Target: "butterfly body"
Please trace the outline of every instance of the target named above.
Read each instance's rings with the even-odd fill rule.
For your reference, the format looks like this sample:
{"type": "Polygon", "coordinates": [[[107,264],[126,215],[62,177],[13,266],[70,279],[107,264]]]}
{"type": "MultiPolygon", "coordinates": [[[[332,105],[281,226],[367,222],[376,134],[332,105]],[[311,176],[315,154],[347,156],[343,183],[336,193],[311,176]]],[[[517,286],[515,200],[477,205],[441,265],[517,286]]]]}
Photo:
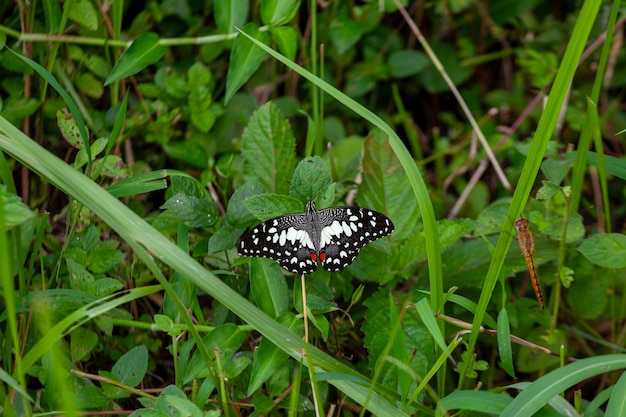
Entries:
{"type": "Polygon", "coordinates": [[[322,264],[325,270],[334,272],[341,271],[355,259],[360,249],[368,243],[391,233],[394,229],[393,223],[385,216],[375,211],[364,208],[346,207],[335,207],[316,211],[314,202],[309,201],[305,212],[282,215],[266,221],[251,229],[242,237],[239,247],[239,254],[246,256],[256,256],[274,259],[285,269],[300,274],[316,271],[318,261],[322,264]]]}

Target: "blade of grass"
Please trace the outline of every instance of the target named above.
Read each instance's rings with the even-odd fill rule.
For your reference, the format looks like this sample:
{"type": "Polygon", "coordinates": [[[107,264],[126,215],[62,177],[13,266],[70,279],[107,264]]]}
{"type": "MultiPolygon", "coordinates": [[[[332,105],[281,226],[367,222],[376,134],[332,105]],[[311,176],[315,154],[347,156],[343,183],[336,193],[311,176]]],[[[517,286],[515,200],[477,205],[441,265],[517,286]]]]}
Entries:
{"type": "MultiPolygon", "coordinates": [[[[483,287],[474,319],[468,346],[469,355],[473,355],[482,322],[491,296],[513,238],[513,220],[519,217],[532,189],[549,142],[554,130],[565,96],[573,78],[576,68],[601,4],[601,0],[587,0],[583,4],[549,96],[545,110],[542,114],[527,157],[521,173],[519,182],[515,190],[507,216],[507,221],[504,222],[483,287]]],[[[465,371],[460,374],[458,387],[463,388],[465,381],[465,371]]]]}

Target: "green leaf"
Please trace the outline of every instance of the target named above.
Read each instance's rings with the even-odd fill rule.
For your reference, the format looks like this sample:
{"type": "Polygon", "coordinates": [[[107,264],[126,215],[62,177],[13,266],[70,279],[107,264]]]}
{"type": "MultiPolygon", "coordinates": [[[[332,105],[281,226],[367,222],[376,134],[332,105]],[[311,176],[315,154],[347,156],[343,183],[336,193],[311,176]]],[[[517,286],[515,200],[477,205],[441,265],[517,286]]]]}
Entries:
{"type": "Polygon", "coordinates": [[[315,199],[321,192],[332,184],[332,179],[329,168],[323,159],[318,156],[304,158],[297,166],[291,181],[290,195],[296,197],[304,204],[309,201],[315,199]]]}
{"type": "Polygon", "coordinates": [[[391,53],[388,60],[387,64],[389,67],[390,76],[396,78],[405,78],[416,74],[429,65],[430,62],[427,56],[421,52],[413,50],[399,50],[391,53]]]}
{"type": "MultiPolygon", "coordinates": [[[[256,71],[266,56],[264,52],[253,44],[249,39],[244,36],[237,36],[234,42],[228,67],[226,92],[224,102],[226,105],[239,89],[256,71]]],[[[268,45],[270,41],[270,36],[268,32],[260,32],[256,23],[248,23],[241,29],[245,33],[264,44],[268,45]]]]}
{"type": "MultiPolygon", "coordinates": [[[[224,365],[229,362],[233,354],[241,347],[247,336],[247,332],[242,331],[235,325],[231,323],[227,323],[216,328],[206,336],[203,340],[206,346],[207,351],[213,355],[215,351],[218,351],[222,358],[222,364],[224,365]]],[[[183,377],[183,383],[186,384],[197,378],[209,375],[207,366],[199,352],[195,352],[188,366],[188,371],[183,377]]]]}
{"type": "Polygon", "coordinates": [[[515,375],[513,363],[510,335],[510,326],[507,309],[503,308],[499,312],[497,324],[497,335],[498,347],[503,368],[511,377],[515,378],[515,375]]]}
{"type": "Polygon", "coordinates": [[[90,294],[95,294],[95,280],[92,274],[88,272],[86,268],[82,265],[75,261],[71,259],[67,258],[65,261],[67,266],[70,279],[70,284],[73,289],[84,292],[90,294]]]}
{"type": "Polygon", "coordinates": [[[72,362],[77,362],[81,360],[91,353],[98,343],[99,340],[97,335],[92,331],[84,327],[80,327],[72,331],[70,339],[70,353],[72,362]]]}
{"type": "Polygon", "coordinates": [[[222,33],[231,33],[235,31],[235,27],[242,27],[245,23],[248,17],[249,7],[249,2],[237,0],[222,0],[213,2],[213,9],[215,22],[217,26],[222,33]]]}
{"type": "Polygon", "coordinates": [[[289,123],[282,115],[278,109],[273,103],[269,102],[257,110],[251,117],[242,137],[243,142],[242,153],[244,160],[244,175],[247,180],[258,178],[269,191],[278,194],[286,194],[290,186],[288,181],[293,175],[295,163],[295,141],[289,123]]]}
{"type": "Polygon", "coordinates": [[[137,346],[126,353],[121,357],[117,361],[113,367],[111,372],[117,381],[129,386],[134,387],[140,384],[146,374],[148,363],[148,352],[145,346],[141,345],[142,346],[137,346]]]}
{"type": "Polygon", "coordinates": [[[57,117],[57,123],[61,132],[63,136],[69,144],[78,149],[82,149],[84,145],[83,139],[81,136],[76,122],[71,115],[65,112],[66,111],[59,110],[56,115],[57,117]]]}
{"type": "Polygon", "coordinates": [[[89,252],[88,259],[88,266],[91,271],[95,273],[103,273],[108,271],[123,261],[126,256],[124,253],[114,248],[100,246],[89,252]]]}
{"type": "MultiPolygon", "coordinates": [[[[41,102],[35,98],[23,97],[15,97],[11,96],[5,100],[1,107],[0,116],[4,117],[10,122],[15,125],[19,124],[24,119],[32,115],[40,108],[41,102]]],[[[5,55],[6,57],[11,55],[5,55]]]]}
{"type": "Polygon", "coordinates": [[[98,297],[105,297],[123,288],[123,284],[119,281],[115,279],[111,278],[105,278],[107,277],[96,280],[95,285],[95,295],[98,297]]]}
{"type": "Polygon", "coordinates": [[[92,74],[88,72],[82,72],[76,79],[76,86],[80,92],[84,93],[87,96],[94,99],[98,99],[102,96],[104,91],[102,81],[98,79],[92,74]]]}
{"type": "Polygon", "coordinates": [[[251,179],[235,190],[228,203],[226,214],[226,219],[233,227],[240,228],[250,227],[251,226],[259,223],[259,219],[252,214],[246,206],[244,201],[251,197],[262,194],[267,193],[267,189],[263,185],[259,179],[251,179]]]}
{"type": "MultiPolygon", "coordinates": [[[[269,378],[281,367],[285,365],[288,355],[266,338],[263,338],[256,352],[256,357],[252,367],[251,373],[248,384],[247,395],[251,395],[269,378]]],[[[301,337],[303,330],[303,322],[292,313],[286,312],[277,319],[278,323],[285,327],[285,337],[301,337]]]]}
{"type": "Polygon", "coordinates": [[[23,224],[35,215],[21,200],[21,198],[14,194],[8,192],[6,184],[0,184],[0,197],[2,200],[2,205],[4,212],[4,221],[7,228],[10,229],[16,226],[23,224]]]}
{"type": "Polygon", "coordinates": [[[339,54],[342,54],[354,47],[361,38],[363,34],[363,28],[361,24],[345,16],[339,16],[332,20],[332,21],[329,31],[330,40],[337,50],[339,54]]]}
{"type": "Polygon", "coordinates": [[[279,50],[289,59],[294,60],[297,50],[297,34],[294,28],[287,26],[282,26],[280,27],[271,27],[270,31],[272,35],[272,39],[276,42],[279,50]]]}
{"type": "Polygon", "coordinates": [[[300,6],[300,0],[265,0],[261,2],[260,14],[263,24],[273,26],[277,26],[282,25],[291,21],[297,13],[300,6]]]}
{"type": "Polygon", "coordinates": [[[401,239],[405,238],[416,231],[420,216],[420,212],[415,202],[415,198],[407,178],[384,133],[376,128],[365,141],[362,164],[363,168],[362,180],[357,197],[357,201],[360,206],[371,208],[387,215],[395,224],[394,238],[401,239]]]}
{"type": "Polygon", "coordinates": [[[105,81],[104,86],[135,74],[146,68],[146,67],[159,61],[165,53],[166,49],[165,46],[159,44],[159,37],[156,33],[146,32],[139,36],[122,54],[109,75],[105,81]]]}
{"type": "Polygon", "coordinates": [[[251,292],[258,307],[271,317],[275,318],[287,311],[289,299],[289,293],[286,279],[280,266],[273,260],[254,257],[250,263],[250,272],[249,276],[251,292]]]}
{"type": "Polygon", "coordinates": [[[622,416],[626,415],[626,374],[622,373],[617,382],[614,386],[614,390],[608,403],[606,410],[606,416],[622,416]]]}
{"type": "Polygon", "coordinates": [[[613,233],[611,234],[603,234],[591,236],[586,240],[576,249],[592,263],[607,268],[613,268],[617,269],[626,267],[626,235],[613,233]]]}
{"type": "Polygon", "coordinates": [[[555,396],[587,379],[614,371],[626,368],[626,354],[614,354],[612,355],[605,355],[582,359],[557,369],[535,380],[512,401],[500,415],[500,417],[516,417],[531,416],[555,396]]]}
{"type": "Polygon", "coordinates": [[[166,201],[160,208],[171,210],[179,220],[189,227],[209,227],[215,224],[218,218],[218,210],[214,201],[207,198],[199,198],[181,193],[177,193],[166,201]]]}
{"type": "Polygon", "coordinates": [[[302,202],[290,196],[269,194],[264,194],[251,197],[245,200],[244,204],[249,211],[259,220],[264,221],[277,216],[289,213],[304,212],[304,206],[302,202]]]}
{"type": "Polygon", "coordinates": [[[90,0],[74,0],[66,4],[71,6],[69,10],[69,18],[92,31],[96,31],[98,28],[98,24],[99,16],[95,8],[90,0]]]}

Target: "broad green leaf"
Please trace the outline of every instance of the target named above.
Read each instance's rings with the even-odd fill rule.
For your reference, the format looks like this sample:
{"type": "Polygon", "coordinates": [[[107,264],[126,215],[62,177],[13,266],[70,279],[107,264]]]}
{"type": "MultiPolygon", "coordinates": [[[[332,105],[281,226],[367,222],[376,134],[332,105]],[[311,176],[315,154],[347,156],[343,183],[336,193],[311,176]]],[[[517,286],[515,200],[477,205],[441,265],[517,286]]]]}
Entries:
{"type": "Polygon", "coordinates": [[[472,390],[454,391],[437,402],[437,410],[442,414],[449,410],[464,410],[477,411],[486,415],[499,415],[512,400],[512,398],[505,394],[499,394],[491,392],[472,390]]]}
{"type": "Polygon", "coordinates": [[[276,42],[279,50],[289,59],[294,60],[296,55],[297,47],[297,34],[293,27],[287,26],[283,26],[279,27],[271,27],[270,31],[272,35],[272,39],[276,42]]]}
{"type": "Polygon", "coordinates": [[[97,79],[94,75],[88,72],[83,72],[77,76],[76,81],[75,79],[76,86],[80,92],[84,93],[87,96],[94,99],[99,99],[103,95],[104,89],[101,80],[97,79]]]}
{"type": "Polygon", "coordinates": [[[104,297],[109,295],[123,288],[123,284],[119,281],[115,279],[111,278],[105,278],[107,277],[96,280],[95,285],[95,295],[99,297],[104,297]]]}
{"type": "Polygon", "coordinates": [[[215,22],[217,26],[222,33],[230,33],[234,32],[236,27],[242,27],[245,23],[248,17],[249,7],[249,1],[233,0],[221,0],[213,2],[213,9],[215,22]]]}
{"type": "Polygon", "coordinates": [[[332,180],[330,172],[327,165],[321,157],[317,156],[312,157],[308,157],[300,161],[295,170],[291,183],[290,195],[294,196],[304,203],[314,199],[323,192],[322,191],[332,184],[332,180]]]}
{"type": "Polygon", "coordinates": [[[6,184],[0,184],[0,198],[3,202],[2,206],[4,211],[4,221],[7,228],[10,229],[16,226],[23,224],[34,216],[34,214],[21,200],[21,198],[14,194],[8,192],[6,184]]]}
{"type": "MultiPolygon", "coordinates": [[[[288,355],[267,339],[263,338],[256,352],[256,357],[253,364],[247,391],[247,395],[251,395],[255,393],[260,386],[264,382],[277,371],[277,369],[284,365],[288,355]]],[[[303,330],[303,322],[290,312],[286,312],[277,319],[280,324],[285,327],[285,337],[301,337],[303,330]]]]}
{"type": "MultiPolygon", "coordinates": [[[[254,45],[249,39],[244,36],[237,36],[234,42],[228,67],[227,80],[227,84],[224,102],[226,105],[243,84],[245,84],[258,68],[266,56],[266,53],[254,45]]],[[[259,31],[257,23],[248,23],[242,29],[242,31],[266,45],[270,43],[270,34],[266,31],[259,31]]]]}
{"type": "Polygon", "coordinates": [[[121,357],[117,361],[110,372],[115,376],[116,380],[128,386],[135,387],[140,384],[144,377],[148,366],[148,353],[145,346],[141,345],[142,346],[137,346],[126,353],[121,357]]]}
{"type": "Polygon", "coordinates": [[[222,0],[213,2],[213,14],[215,17],[215,23],[222,33],[230,33],[234,32],[236,27],[240,28],[245,24],[248,17],[248,12],[250,8],[249,2],[236,0],[222,0]]]}
{"type": "Polygon", "coordinates": [[[75,261],[68,258],[65,260],[68,271],[70,280],[70,284],[72,289],[90,294],[95,294],[95,280],[92,274],[82,265],[75,261]]]}
{"type": "Polygon", "coordinates": [[[258,307],[269,316],[275,318],[287,310],[289,301],[289,293],[287,283],[281,267],[274,261],[267,259],[254,257],[250,263],[250,270],[249,279],[251,292],[258,307]]]}
{"type": "MultiPolygon", "coordinates": [[[[6,98],[2,104],[0,115],[5,118],[10,122],[15,125],[19,124],[24,119],[32,115],[40,108],[41,102],[35,98],[27,97],[15,97],[11,96],[11,97],[6,98]]],[[[3,56],[11,56],[6,54],[3,56]]]]}
{"type": "Polygon", "coordinates": [[[247,180],[258,178],[270,192],[286,195],[290,187],[289,181],[292,177],[295,165],[295,140],[288,122],[273,103],[269,102],[260,108],[252,115],[242,137],[243,143],[242,154],[244,158],[244,175],[247,180]]]}
{"type": "Polygon", "coordinates": [[[90,251],[88,257],[88,266],[91,271],[95,273],[103,273],[108,271],[123,261],[126,256],[126,254],[114,248],[105,247],[101,245],[90,251]]]}
{"type": "Polygon", "coordinates": [[[250,197],[267,193],[267,189],[265,189],[262,183],[257,179],[251,179],[236,189],[232,196],[230,197],[226,211],[226,219],[233,227],[238,228],[250,227],[251,226],[259,223],[259,219],[252,214],[245,205],[244,201],[250,197]]]}
{"type": "Polygon", "coordinates": [[[363,28],[361,24],[344,16],[339,16],[332,20],[332,21],[329,31],[330,40],[337,50],[339,54],[342,54],[354,47],[356,43],[360,40],[363,34],[363,28]]]}
{"type": "Polygon", "coordinates": [[[90,0],[74,0],[65,4],[70,5],[69,14],[69,18],[92,31],[96,31],[98,27],[99,16],[95,8],[90,0]]]}
{"type": "Polygon", "coordinates": [[[585,240],[577,249],[582,254],[592,263],[607,268],[622,268],[626,267],[626,236],[622,234],[613,233],[609,234],[601,234],[592,236],[585,240]]]}
{"type": "Polygon", "coordinates": [[[396,78],[405,78],[416,74],[426,67],[430,62],[427,56],[421,52],[413,50],[400,50],[392,53],[389,57],[387,64],[389,67],[390,76],[396,78]]]}
{"type": "Polygon", "coordinates": [[[70,354],[72,362],[77,362],[81,360],[91,353],[98,343],[99,339],[96,333],[84,327],[80,327],[72,331],[70,339],[70,354]]]}
{"type": "Polygon", "coordinates": [[[244,204],[251,214],[252,213],[259,221],[264,221],[277,216],[289,213],[303,212],[305,209],[303,203],[293,197],[284,195],[264,194],[250,197],[244,201],[244,204]]]}
{"type": "MultiPolygon", "coordinates": [[[[203,342],[205,343],[207,351],[214,355],[216,351],[221,355],[222,367],[229,361],[234,353],[241,347],[247,336],[247,332],[242,331],[235,325],[231,323],[227,323],[216,328],[204,337],[203,342]]],[[[194,379],[203,377],[209,375],[209,371],[200,353],[196,351],[189,363],[187,373],[182,377],[184,385],[190,382],[194,379]]]]}
{"type": "Polygon", "coordinates": [[[109,75],[105,81],[104,87],[111,83],[138,73],[148,66],[157,62],[162,58],[166,50],[165,46],[159,44],[159,37],[156,33],[146,32],[138,37],[122,54],[109,75]]]}
{"type": "Polygon", "coordinates": [[[265,0],[261,2],[260,14],[263,24],[273,26],[277,26],[282,25],[291,21],[297,13],[300,6],[300,0],[265,0]]]}
{"type": "Polygon", "coordinates": [[[407,178],[385,135],[379,130],[375,130],[365,141],[362,164],[363,168],[362,181],[356,198],[360,206],[373,209],[387,215],[395,225],[395,231],[393,235],[395,239],[403,239],[413,233],[419,228],[420,212],[415,202],[415,198],[407,178]]]}

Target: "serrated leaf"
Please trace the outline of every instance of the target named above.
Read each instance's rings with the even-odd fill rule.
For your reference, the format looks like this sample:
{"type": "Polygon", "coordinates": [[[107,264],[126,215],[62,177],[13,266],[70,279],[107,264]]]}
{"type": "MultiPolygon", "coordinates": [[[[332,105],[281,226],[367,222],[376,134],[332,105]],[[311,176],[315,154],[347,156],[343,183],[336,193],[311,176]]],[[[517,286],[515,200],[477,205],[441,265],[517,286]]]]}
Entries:
{"type": "Polygon", "coordinates": [[[98,297],[104,297],[109,295],[123,288],[123,284],[119,281],[115,279],[111,278],[105,278],[107,277],[96,280],[95,285],[95,295],[98,297]]]}
{"type": "MultiPolygon", "coordinates": [[[[251,42],[250,40],[243,36],[237,36],[233,45],[227,76],[227,84],[224,102],[227,104],[239,89],[256,71],[266,56],[266,53],[251,42]]],[[[270,33],[259,31],[257,23],[248,23],[241,30],[253,38],[264,44],[269,45],[270,41],[270,33]]]]}
{"type": "Polygon", "coordinates": [[[385,135],[379,130],[375,130],[365,141],[362,164],[363,168],[362,180],[357,196],[357,200],[360,206],[371,208],[387,215],[395,224],[394,238],[402,240],[417,230],[419,224],[420,214],[411,186],[385,135]]]}
{"type": "Polygon", "coordinates": [[[156,33],[148,32],[139,36],[122,54],[109,75],[105,81],[104,86],[137,73],[143,70],[149,65],[153,64],[159,61],[166,51],[165,46],[159,44],[159,37],[156,33]]]}
{"type": "Polygon", "coordinates": [[[96,31],[98,28],[98,20],[99,18],[95,8],[90,0],[75,0],[72,2],[66,3],[71,6],[68,15],[70,19],[92,31],[96,31]]]}
{"type": "Polygon", "coordinates": [[[324,160],[318,156],[307,157],[298,164],[294,173],[291,183],[290,195],[296,197],[304,204],[309,201],[314,199],[326,188],[333,183],[329,168],[324,160]]]}
{"type": "Polygon", "coordinates": [[[71,259],[66,259],[66,266],[67,266],[70,279],[70,284],[73,289],[84,292],[90,294],[95,294],[95,280],[91,273],[88,272],[87,269],[77,262],[71,259]]]}
{"type": "Polygon", "coordinates": [[[99,247],[89,252],[88,262],[88,266],[91,271],[95,273],[103,273],[108,271],[122,262],[126,255],[122,252],[116,249],[103,247],[99,247]]]}
{"type": "Polygon", "coordinates": [[[249,211],[260,221],[264,221],[277,216],[290,213],[304,212],[304,206],[301,201],[289,196],[284,195],[266,194],[251,197],[245,200],[244,204],[249,211]]]}
{"type": "Polygon", "coordinates": [[[215,23],[222,33],[231,33],[235,31],[235,28],[239,28],[243,26],[247,20],[249,9],[249,2],[237,0],[221,0],[213,2],[213,7],[215,23]]]}
{"type": "Polygon", "coordinates": [[[77,362],[88,356],[98,343],[98,336],[92,331],[82,327],[80,327],[72,331],[70,338],[70,353],[72,362],[77,362]]]}
{"type": "Polygon", "coordinates": [[[252,116],[242,136],[243,143],[242,154],[244,158],[244,175],[248,180],[256,178],[271,192],[278,194],[286,194],[289,189],[289,180],[293,175],[295,164],[295,141],[288,122],[273,103],[269,102],[257,110],[252,116]]]}
{"type": "Polygon", "coordinates": [[[614,233],[608,234],[593,235],[586,240],[576,249],[591,262],[602,267],[615,269],[626,267],[626,235],[614,233]]]}

